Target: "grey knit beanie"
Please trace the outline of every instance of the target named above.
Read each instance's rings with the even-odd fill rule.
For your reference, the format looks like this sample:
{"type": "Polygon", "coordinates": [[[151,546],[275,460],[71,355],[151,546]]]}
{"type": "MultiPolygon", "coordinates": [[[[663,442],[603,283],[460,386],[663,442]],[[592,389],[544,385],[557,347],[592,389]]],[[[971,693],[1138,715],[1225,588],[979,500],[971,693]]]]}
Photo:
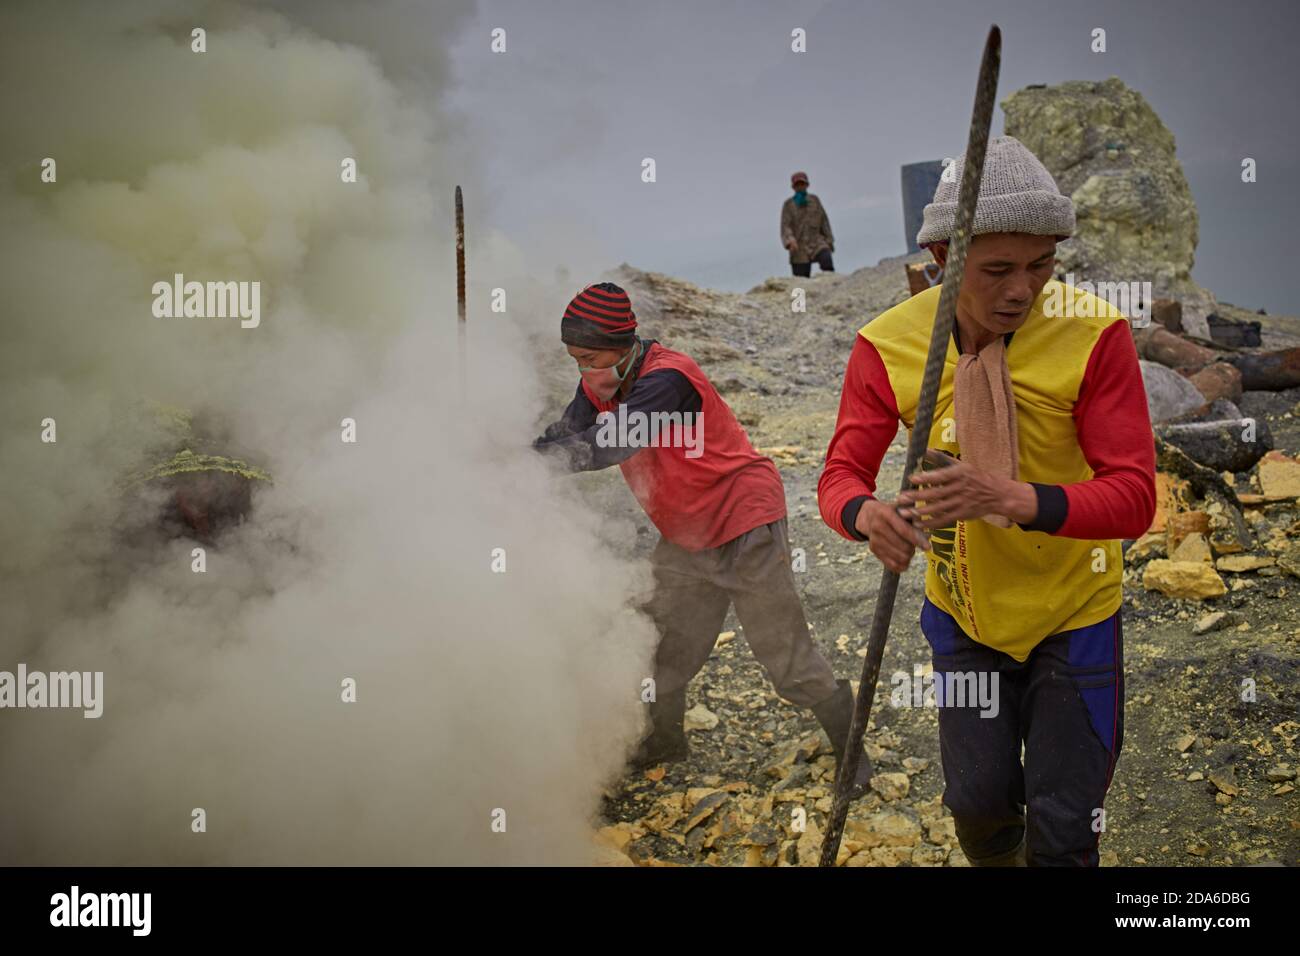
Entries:
{"type": "MultiPolygon", "coordinates": [[[[1052,176],[1034,154],[1013,136],[999,136],[990,138],[979,192],[972,235],[1001,232],[1070,237],[1076,225],[1072,199],[1061,194],[1052,176]]],[[[923,224],[917,236],[918,246],[950,239],[953,230],[965,157],[964,153],[955,160],[956,182],[939,181],[933,202],[923,208],[923,224]]]]}

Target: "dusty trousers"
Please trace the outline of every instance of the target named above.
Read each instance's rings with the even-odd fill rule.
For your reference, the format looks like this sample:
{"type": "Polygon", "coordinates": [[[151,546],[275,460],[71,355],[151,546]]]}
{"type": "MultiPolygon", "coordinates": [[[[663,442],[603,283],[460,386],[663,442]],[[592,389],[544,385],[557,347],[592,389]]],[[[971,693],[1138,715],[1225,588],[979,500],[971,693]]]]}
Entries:
{"type": "Polygon", "coordinates": [[[810,277],[812,264],[814,260],[819,266],[822,272],[834,272],[832,253],[827,249],[822,249],[813,261],[798,263],[791,263],[793,276],[810,277]]]}
{"type": "Polygon", "coordinates": [[[1022,843],[1028,866],[1098,866],[1099,841],[1105,822],[1103,804],[1122,748],[1124,688],[1121,610],[1095,625],[1056,633],[1039,642],[1024,663],[967,637],[953,618],[926,598],[922,606],[921,629],[932,650],[941,753],[945,784],[943,803],[951,810],[959,843],[973,866],[989,860],[1005,861],[1022,843]]]}
{"type": "Polygon", "coordinates": [[[654,663],[657,694],[670,694],[685,687],[707,661],[728,611],[733,603],[745,638],[779,695],[798,706],[810,706],[823,702],[836,693],[837,685],[829,663],[813,644],[793,576],[786,522],[784,518],[759,526],[718,547],[692,553],[662,538],[651,556],[656,588],[643,608],[653,619],[661,636],[654,663]]]}

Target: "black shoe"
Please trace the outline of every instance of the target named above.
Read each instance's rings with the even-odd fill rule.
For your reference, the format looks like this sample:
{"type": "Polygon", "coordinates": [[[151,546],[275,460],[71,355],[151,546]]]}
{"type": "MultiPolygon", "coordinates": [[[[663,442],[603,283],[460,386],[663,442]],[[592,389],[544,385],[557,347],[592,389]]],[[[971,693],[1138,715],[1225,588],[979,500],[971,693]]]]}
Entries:
{"type": "Polygon", "coordinates": [[[686,708],[686,688],[676,692],[660,695],[656,701],[650,703],[652,730],[641,742],[629,761],[630,766],[637,771],[661,764],[685,760],[689,755],[689,746],[684,729],[684,716],[686,708]]]}
{"type": "MultiPolygon", "coordinates": [[[[854,697],[849,680],[839,679],[836,691],[831,697],[811,708],[829,738],[836,759],[837,771],[844,757],[845,745],[850,731],[854,705],[854,697]]],[[[860,755],[856,772],[849,794],[849,799],[856,800],[870,791],[870,780],[875,774],[872,762],[863,749],[860,755]]]]}

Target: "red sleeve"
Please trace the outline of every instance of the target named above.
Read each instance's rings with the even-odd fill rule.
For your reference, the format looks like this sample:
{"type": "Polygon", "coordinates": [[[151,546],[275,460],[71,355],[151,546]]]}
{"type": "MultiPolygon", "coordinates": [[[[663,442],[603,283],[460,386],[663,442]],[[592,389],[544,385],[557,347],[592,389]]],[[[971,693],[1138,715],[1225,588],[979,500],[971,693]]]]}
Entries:
{"type": "Polygon", "coordinates": [[[885,454],[898,431],[899,414],[887,371],[877,349],[859,334],[848,362],[836,427],[827,452],[824,468],[818,483],[818,504],[824,522],[839,534],[852,540],[862,540],[845,527],[843,518],[845,507],[861,496],[873,497],[879,468],[885,454]]]}
{"type": "Polygon", "coordinates": [[[1154,440],[1139,362],[1128,321],[1115,321],[1101,334],[1090,356],[1073,413],[1079,445],[1095,476],[1087,481],[1062,486],[1068,501],[1064,523],[1054,532],[1058,536],[1087,539],[1136,539],[1146,532],[1153,521],[1156,505],[1154,440]]]}

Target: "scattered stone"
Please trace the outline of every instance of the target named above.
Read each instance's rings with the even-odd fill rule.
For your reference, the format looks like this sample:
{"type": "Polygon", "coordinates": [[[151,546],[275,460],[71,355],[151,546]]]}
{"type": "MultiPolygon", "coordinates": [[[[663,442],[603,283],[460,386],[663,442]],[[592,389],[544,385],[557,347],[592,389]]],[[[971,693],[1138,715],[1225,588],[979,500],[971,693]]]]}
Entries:
{"type": "Polygon", "coordinates": [[[713,787],[703,787],[699,788],[687,788],[682,806],[688,811],[693,811],[699,803],[719,792],[722,792],[713,787]]]}
{"type": "Polygon", "coordinates": [[[926,844],[920,844],[913,849],[910,859],[912,866],[926,866],[931,867],[942,866],[947,856],[947,851],[943,847],[926,844]]]}
{"type": "Polygon", "coordinates": [[[742,842],[747,845],[762,846],[777,846],[781,842],[782,834],[779,828],[769,822],[761,822],[752,827],[746,835],[742,842]]]}
{"type": "Polygon", "coordinates": [[[1212,565],[1213,557],[1209,544],[1205,536],[1198,532],[1192,532],[1185,537],[1172,554],[1168,558],[1173,561],[1202,562],[1212,565]]]}
{"type": "Polygon", "coordinates": [[[851,840],[862,848],[867,849],[884,846],[897,846],[912,847],[921,841],[921,831],[919,822],[904,813],[898,812],[887,812],[874,814],[864,819],[850,817],[845,824],[845,840],[851,840]]]}
{"type": "MultiPolygon", "coordinates": [[[[815,867],[819,865],[821,854],[821,847],[823,840],[823,833],[815,820],[809,819],[805,830],[798,838],[796,845],[797,862],[799,866],[810,867],[815,867]]],[[[841,866],[846,864],[852,854],[841,840],[837,853],[836,866],[841,866]]]]}
{"type": "Polygon", "coordinates": [[[688,732],[701,730],[705,731],[715,729],[720,719],[702,704],[698,704],[685,712],[684,723],[684,729],[688,732]]]}
{"type": "MultiPolygon", "coordinates": [[[[1134,343],[1140,359],[1148,360],[1181,373],[1190,380],[1194,371],[1215,362],[1219,354],[1214,349],[1196,343],[1182,334],[1183,329],[1171,330],[1152,324],[1143,329],[1134,329],[1134,343]]],[[[1203,401],[1208,402],[1213,400],[1203,397],[1203,401]]],[[[1180,416],[1180,420],[1185,420],[1185,416],[1180,416]]]]}
{"type": "Polygon", "coordinates": [[[1171,512],[1167,517],[1166,530],[1166,551],[1170,554],[1174,553],[1185,538],[1192,533],[1209,534],[1210,530],[1209,514],[1200,510],[1171,512]]]}
{"type": "Polygon", "coordinates": [[[871,788],[887,801],[903,799],[907,796],[910,788],[909,776],[905,773],[890,772],[877,774],[870,781],[871,788]]]}
{"type": "MultiPolygon", "coordinates": [[[[1196,623],[1193,629],[1193,633],[1197,635],[1204,634],[1219,629],[1224,626],[1224,622],[1227,617],[1227,612],[1219,611],[1204,615],[1196,623]]],[[[1179,749],[1185,750],[1186,746],[1179,749]]]]}
{"type": "Polygon", "coordinates": [[[1195,735],[1187,734],[1178,738],[1174,745],[1179,752],[1185,752],[1192,748],[1196,741],[1195,735]]]}
{"type": "Polygon", "coordinates": [[[1180,513],[1191,506],[1191,495],[1189,485],[1186,479],[1161,469],[1156,472],[1155,480],[1156,488],[1156,511],[1148,533],[1163,533],[1167,531],[1167,522],[1170,515],[1180,513]]]}
{"type": "Polygon", "coordinates": [[[1140,366],[1146,393],[1150,418],[1152,422],[1157,424],[1198,409],[1206,403],[1205,398],[1195,384],[1173,370],[1155,362],[1140,360],[1140,366]]]}
{"type": "Polygon", "coordinates": [[[790,774],[796,763],[804,762],[803,751],[801,747],[801,742],[791,742],[782,747],[771,761],[763,767],[763,772],[768,776],[778,780],[783,780],[790,774]]]}
{"type": "MultiPolygon", "coordinates": [[[[1279,552],[1277,559],[1277,568],[1293,577],[1300,578],[1300,550],[1293,547],[1287,547],[1279,552]]],[[[1274,569],[1267,568],[1259,570],[1261,575],[1265,575],[1274,569]]]]}
{"type": "Polygon", "coordinates": [[[1240,627],[1245,622],[1241,614],[1231,611],[1220,611],[1207,614],[1198,619],[1193,629],[1193,633],[1198,635],[1226,629],[1232,627],[1240,627]]]}
{"type": "Polygon", "coordinates": [[[1233,573],[1243,573],[1276,565],[1276,559],[1271,557],[1243,554],[1231,554],[1218,559],[1215,566],[1218,570],[1233,573]]]}
{"type": "Polygon", "coordinates": [[[1211,490],[1209,497],[1211,502],[1206,509],[1210,516],[1211,532],[1209,544],[1216,555],[1238,554],[1256,547],[1255,538],[1239,507],[1211,490]]]}
{"type": "Polygon", "coordinates": [[[1170,597],[1199,600],[1223,595],[1228,591],[1222,580],[1211,566],[1202,562],[1180,562],[1157,558],[1146,565],[1142,580],[1143,586],[1148,590],[1156,590],[1170,597]]]}
{"type": "Polygon", "coordinates": [[[1148,557],[1154,554],[1162,555],[1166,554],[1166,535],[1161,531],[1149,531],[1135,541],[1125,553],[1126,557],[1132,560],[1136,560],[1148,557]]]}
{"type": "MultiPolygon", "coordinates": [[[[1238,512],[1241,506],[1235,489],[1227,484],[1218,472],[1197,463],[1191,459],[1176,446],[1165,441],[1156,434],[1155,440],[1157,468],[1177,476],[1186,481],[1186,491],[1188,495],[1213,501],[1218,500],[1231,504],[1233,512],[1238,512]]],[[[1242,519],[1240,531],[1249,537],[1249,530],[1242,519]]],[[[1205,531],[1205,527],[1188,529],[1205,531]]],[[[1235,521],[1242,517],[1236,513],[1235,521]]]]}
{"type": "Polygon", "coordinates": [[[811,764],[815,761],[820,753],[829,750],[828,743],[824,745],[825,735],[819,732],[808,735],[799,741],[796,745],[795,752],[797,761],[811,764]]]}
{"type": "Polygon", "coordinates": [[[911,776],[921,772],[928,768],[930,761],[925,758],[909,757],[902,759],[902,765],[909,776],[911,776]]]}
{"type": "Polygon", "coordinates": [[[1231,319],[1212,313],[1208,317],[1211,339],[1218,343],[1234,347],[1258,347],[1262,345],[1260,321],[1246,321],[1231,319]]]}
{"type": "Polygon", "coordinates": [[[1265,455],[1258,463],[1257,472],[1261,493],[1270,497],[1278,496],[1293,497],[1300,496],[1300,461],[1275,450],[1265,455]]]}
{"type": "MultiPolygon", "coordinates": [[[[1201,392],[1207,402],[1214,403],[1226,400],[1229,404],[1240,400],[1242,393],[1242,374],[1236,367],[1226,362],[1213,362],[1187,375],[1189,379],[1201,392]]],[[[1235,471],[1246,470],[1242,468],[1233,469],[1229,466],[1224,466],[1235,471]]],[[[1196,454],[1191,454],[1194,459],[1200,461],[1196,454]]],[[[1202,460],[1203,465],[1209,463],[1202,460]]]]}
{"type": "Polygon", "coordinates": [[[1158,325],[1169,331],[1176,333],[1181,331],[1182,321],[1181,304],[1176,299],[1164,298],[1155,298],[1151,305],[1151,320],[1154,325],[1158,325]]]}
{"type": "MultiPolygon", "coordinates": [[[[1157,432],[1163,439],[1176,446],[1195,462],[1216,471],[1245,472],[1254,466],[1273,446],[1273,437],[1265,421],[1254,422],[1242,419],[1160,425],[1157,432]],[[1252,441],[1244,441],[1242,437],[1253,427],[1255,431],[1252,441]]],[[[1219,362],[1191,375],[1191,381],[1206,394],[1207,401],[1221,396],[1214,393],[1227,386],[1214,370],[1227,368],[1236,376],[1239,391],[1239,375],[1234,368],[1219,362]]]]}
{"type": "Polygon", "coordinates": [[[907,847],[897,846],[884,846],[867,851],[872,861],[871,865],[885,867],[895,867],[911,861],[912,850],[907,847]]]}
{"type": "Polygon", "coordinates": [[[778,856],[777,867],[794,866],[798,864],[797,841],[793,840],[788,840],[782,844],[778,856]]]}
{"type": "Polygon", "coordinates": [[[1281,764],[1268,770],[1266,774],[1266,778],[1269,782],[1276,783],[1281,783],[1297,779],[1297,771],[1293,769],[1287,764],[1281,764]]]}
{"type": "Polygon", "coordinates": [[[932,843],[940,845],[951,845],[956,842],[955,821],[951,816],[944,816],[930,822],[926,828],[927,839],[932,843]]]}
{"type": "Polygon", "coordinates": [[[681,826],[681,831],[687,834],[713,815],[716,810],[731,798],[731,794],[724,790],[716,790],[711,792],[691,808],[689,815],[681,826]]]}
{"type": "Polygon", "coordinates": [[[787,774],[773,789],[774,793],[786,794],[806,787],[811,781],[811,767],[806,763],[798,763],[788,768],[787,774]]]}
{"type": "Polygon", "coordinates": [[[1208,779],[1220,793],[1226,795],[1231,798],[1237,796],[1240,791],[1236,783],[1234,769],[1230,767],[1225,770],[1210,773],[1208,779]]]}
{"type": "Polygon", "coordinates": [[[682,819],[684,812],[683,806],[684,794],[679,792],[668,794],[656,800],[650,813],[637,822],[646,829],[662,835],[682,819]]]}
{"type": "Polygon", "coordinates": [[[770,846],[751,845],[747,848],[744,865],[748,867],[770,867],[776,865],[779,852],[779,845],[774,844],[770,846]]]}

